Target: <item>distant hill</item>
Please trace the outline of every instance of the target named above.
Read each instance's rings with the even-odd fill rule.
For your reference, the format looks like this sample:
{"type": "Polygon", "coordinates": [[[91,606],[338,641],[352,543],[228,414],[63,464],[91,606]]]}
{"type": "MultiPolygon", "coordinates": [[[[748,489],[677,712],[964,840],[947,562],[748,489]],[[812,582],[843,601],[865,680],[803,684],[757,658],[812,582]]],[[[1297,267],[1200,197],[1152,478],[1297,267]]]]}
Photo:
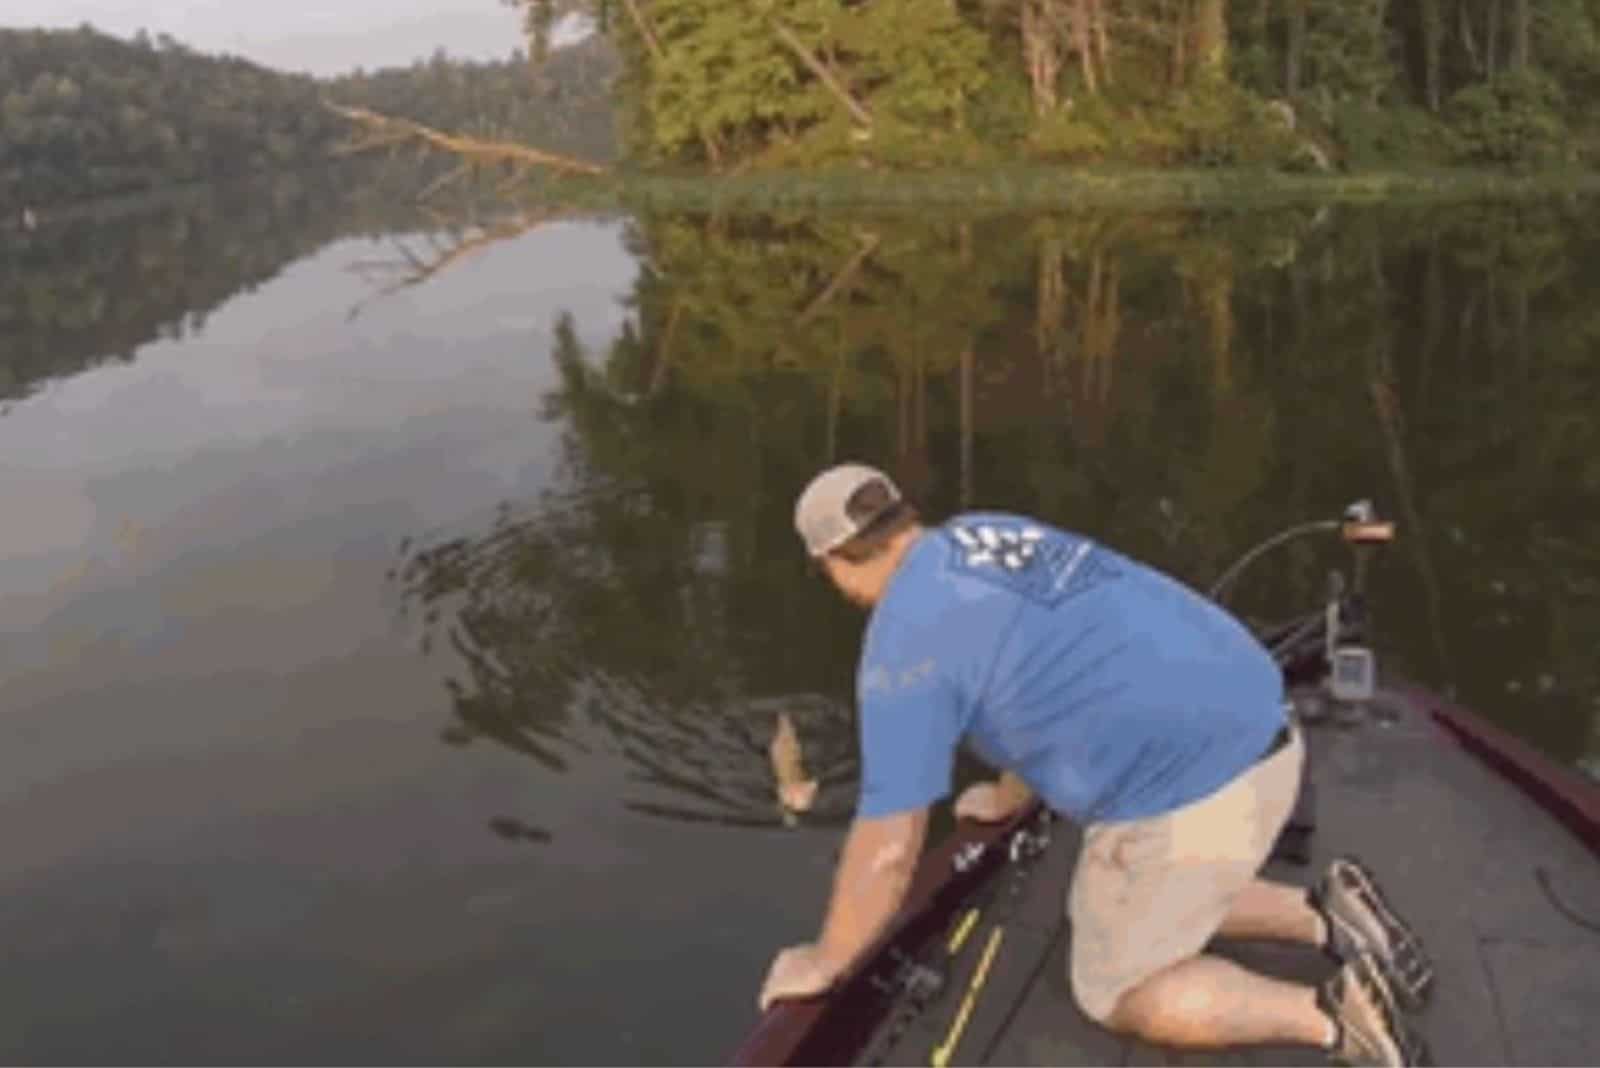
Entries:
{"type": "Polygon", "coordinates": [[[527,140],[573,154],[610,159],[615,153],[608,93],[617,65],[608,45],[595,39],[555,52],[537,72],[522,61],[476,64],[436,57],[407,67],[326,80],[275,71],[241,59],[200,54],[165,36],[125,40],[86,27],[67,31],[0,29],[0,220],[15,216],[24,205],[37,208],[98,197],[135,194],[187,183],[323,166],[330,148],[349,134],[346,123],[319,106],[324,95],[435,125],[527,140]]]}

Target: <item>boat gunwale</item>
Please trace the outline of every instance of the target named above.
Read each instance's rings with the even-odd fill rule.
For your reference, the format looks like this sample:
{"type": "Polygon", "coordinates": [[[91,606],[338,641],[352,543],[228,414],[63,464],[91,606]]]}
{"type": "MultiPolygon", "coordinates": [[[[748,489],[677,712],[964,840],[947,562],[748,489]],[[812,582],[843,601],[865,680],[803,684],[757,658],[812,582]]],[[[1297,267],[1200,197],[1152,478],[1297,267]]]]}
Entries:
{"type": "Polygon", "coordinates": [[[880,1020],[863,1005],[856,1007],[883,962],[882,957],[901,943],[922,941],[947,922],[970,892],[1003,869],[1009,856],[1001,843],[1039,817],[1045,806],[1037,799],[1002,823],[984,824],[964,819],[921,859],[904,903],[891,924],[858,959],[857,964],[825,994],[809,998],[779,1001],[769,1008],[729,1062],[737,1066],[843,1063],[837,1054],[843,1047],[852,1055],[865,1045],[880,1020]],[[826,1015],[829,1028],[826,1045],[818,1050],[818,1028],[826,1015]],[[959,863],[960,856],[979,850],[968,864],[959,863]]]}
{"type": "Polygon", "coordinates": [[[1452,739],[1524,793],[1575,834],[1596,856],[1600,858],[1600,784],[1589,781],[1580,771],[1558,761],[1483,716],[1442,695],[1415,683],[1397,682],[1385,687],[1425,712],[1452,739]]]}

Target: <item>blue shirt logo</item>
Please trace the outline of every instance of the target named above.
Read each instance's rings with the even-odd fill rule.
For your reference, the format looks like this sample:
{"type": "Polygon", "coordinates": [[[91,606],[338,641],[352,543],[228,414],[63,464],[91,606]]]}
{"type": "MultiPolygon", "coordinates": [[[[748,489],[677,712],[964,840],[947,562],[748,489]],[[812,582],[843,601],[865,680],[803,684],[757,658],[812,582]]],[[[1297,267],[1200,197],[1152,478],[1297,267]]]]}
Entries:
{"type": "Polygon", "coordinates": [[[960,517],[941,528],[944,534],[953,541],[952,565],[957,571],[994,583],[1044,606],[1052,606],[1119,574],[1117,568],[1108,560],[1109,553],[1094,543],[1036,523],[999,516],[960,517]]]}

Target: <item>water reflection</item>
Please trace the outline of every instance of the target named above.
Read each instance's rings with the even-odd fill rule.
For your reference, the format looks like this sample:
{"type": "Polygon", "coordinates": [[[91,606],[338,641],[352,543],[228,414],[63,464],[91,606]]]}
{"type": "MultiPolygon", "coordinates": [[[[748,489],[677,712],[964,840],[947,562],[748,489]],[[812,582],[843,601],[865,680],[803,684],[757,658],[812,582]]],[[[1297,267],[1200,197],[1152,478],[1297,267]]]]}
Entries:
{"type": "MultiPolygon", "coordinates": [[[[1600,339],[1600,215],[1591,203],[1551,202],[1499,206],[1311,208],[1249,213],[984,218],[681,216],[639,219],[629,239],[642,264],[626,326],[604,352],[583,353],[567,327],[553,355],[562,379],[542,414],[565,428],[565,487],[547,499],[508,507],[492,530],[408,553],[403,582],[460,661],[449,742],[490,739],[556,772],[596,743],[614,748],[650,795],[629,807],[674,818],[772,825],[771,775],[762,757],[775,709],[804,707],[789,695],[834,686],[799,728],[824,781],[824,820],[848,814],[853,763],[847,692],[860,623],[803,572],[787,520],[793,492],[818,465],[851,455],[886,463],[934,515],[970,504],[1025,509],[1096,535],[1200,583],[1265,533],[1370,494],[1402,522],[1403,543],[1380,569],[1382,640],[1394,664],[1448,689],[1570,763],[1599,739],[1600,554],[1600,387],[1593,356],[1600,339]]],[[[1242,588],[1246,611],[1264,615],[1300,607],[1319,594],[1331,557],[1305,545],[1288,552],[1242,588]]]]}
{"type": "Polygon", "coordinates": [[[359,260],[349,264],[349,269],[371,285],[375,291],[351,308],[347,318],[355,320],[370,303],[393,296],[405,289],[421,285],[480,250],[497,243],[521,237],[555,214],[518,212],[481,223],[453,219],[430,211],[430,222],[435,226],[417,235],[393,236],[390,240],[393,256],[359,260]]]}
{"type": "MultiPolygon", "coordinates": [[[[446,644],[461,667],[447,682],[455,719],[441,730],[441,740],[460,747],[485,739],[520,753],[550,772],[565,772],[571,761],[601,746],[622,757],[639,789],[621,802],[634,811],[678,820],[758,827],[779,825],[765,753],[779,711],[794,718],[826,786],[848,783],[854,774],[848,713],[844,704],[816,694],[754,695],[746,681],[758,677],[766,649],[741,662],[752,634],[734,635],[742,592],[733,589],[717,526],[690,524],[668,504],[655,508],[639,489],[593,486],[542,503],[528,516],[504,510],[492,530],[479,538],[455,539],[408,554],[397,575],[412,603],[422,606],[422,650],[446,644]]],[[[848,815],[848,798],[837,797],[808,813],[807,821],[838,822],[848,815]]]]}
{"type": "Polygon", "coordinates": [[[545,845],[553,839],[553,835],[546,829],[528,824],[511,817],[495,817],[488,821],[489,830],[508,842],[525,842],[545,845]]]}
{"type": "Polygon", "coordinates": [[[156,339],[178,340],[200,331],[220,304],[267,281],[290,263],[341,237],[372,236],[426,221],[412,198],[393,195],[415,180],[415,169],[386,172],[348,168],[316,174],[282,176],[268,181],[204,187],[116,213],[107,208],[64,216],[41,228],[7,233],[0,243],[0,335],[7,340],[0,352],[0,412],[47,380],[73,374],[108,361],[130,361],[138,347],[156,339]]]}
{"type": "MultiPolygon", "coordinates": [[[[770,496],[727,497],[729,470],[712,455],[738,446],[716,410],[692,403],[665,408],[620,395],[592,368],[567,321],[558,327],[555,354],[562,385],[548,400],[544,416],[567,424],[563,448],[570,484],[526,509],[503,508],[490,532],[407,549],[395,575],[422,621],[421,648],[448,647],[460,668],[448,682],[455,718],[440,735],[454,746],[485,739],[512,749],[552,772],[565,771],[572,759],[601,746],[623,759],[637,788],[621,802],[634,811],[673,819],[741,826],[780,825],[765,749],[779,712],[789,712],[806,744],[808,762],[823,779],[822,799],[806,821],[839,822],[849,814],[849,798],[838,788],[855,774],[848,704],[811,691],[819,681],[849,682],[834,641],[832,663],[800,659],[799,651],[826,656],[829,643],[795,639],[794,626],[833,613],[816,583],[795,589],[806,578],[770,496]],[[663,434],[671,440],[672,485],[645,469],[663,434]],[[721,441],[698,441],[701,429],[721,441]]],[[[633,346],[626,334],[614,348],[623,354],[633,346]]]]}

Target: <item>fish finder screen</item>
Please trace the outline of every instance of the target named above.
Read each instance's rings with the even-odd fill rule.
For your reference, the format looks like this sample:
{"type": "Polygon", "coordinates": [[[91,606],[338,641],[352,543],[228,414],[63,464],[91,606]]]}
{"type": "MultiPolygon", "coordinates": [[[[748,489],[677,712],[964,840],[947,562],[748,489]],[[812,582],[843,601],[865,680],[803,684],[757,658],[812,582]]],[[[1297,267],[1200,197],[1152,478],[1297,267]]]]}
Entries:
{"type": "Polygon", "coordinates": [[[1369,650],[1357,648],[1337,650],[1331,666],[1331,688],[1335,697],[1341,700],[1364,700],[1371,697],[1375,682],[1375,662],[1369,650]]]}

